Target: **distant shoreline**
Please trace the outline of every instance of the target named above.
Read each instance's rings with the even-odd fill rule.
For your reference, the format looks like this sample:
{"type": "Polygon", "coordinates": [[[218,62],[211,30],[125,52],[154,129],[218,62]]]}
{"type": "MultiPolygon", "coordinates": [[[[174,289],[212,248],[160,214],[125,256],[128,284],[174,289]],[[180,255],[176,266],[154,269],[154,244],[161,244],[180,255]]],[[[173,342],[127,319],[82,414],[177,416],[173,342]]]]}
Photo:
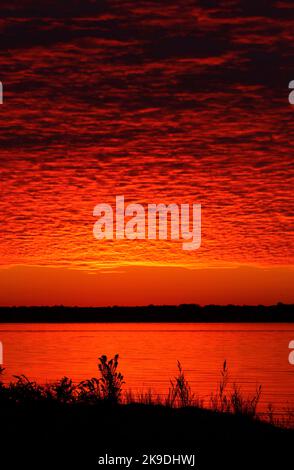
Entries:
{"type": "Polygon", "coordinates": [[[229,305],[225,306],[213,305],[201,306],[194,304],[184,304],[176,306],[154,305],[138,307],[70,307],[60,306],[4,307],[0,307],[0,324],[3,323],[294,323],[294,304],[287,304],[280,303],[270,306],[247,306],[229,305]]]}

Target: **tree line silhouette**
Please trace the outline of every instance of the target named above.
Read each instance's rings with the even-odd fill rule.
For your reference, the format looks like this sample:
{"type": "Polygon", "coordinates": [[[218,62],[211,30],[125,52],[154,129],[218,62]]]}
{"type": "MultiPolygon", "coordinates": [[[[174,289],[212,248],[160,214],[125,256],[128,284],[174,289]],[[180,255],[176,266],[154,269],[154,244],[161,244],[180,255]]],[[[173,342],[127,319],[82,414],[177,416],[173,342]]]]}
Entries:
{"type": "Polygon", "coordinates": [[[273,323],[278,322],[294,322],[294,308],[293,304],[288,304],[279,303],[270,306],[258,305],[254,306],[248,305],[210,305],[202,306],[195,304],[167,305],[156,305],[127,307],[123,306],[101,307],[80,307],[74,306],[70,307],[61,305],[53,306],[38,306],[0,307],[0,323],[34,322],[39,323],[66,323],[76,322],[80,323],[93,322],[109,322],[162,323],[175,322],[179,323],[224,322],[246,322],[250,323],[259,322],[273,323]]]}

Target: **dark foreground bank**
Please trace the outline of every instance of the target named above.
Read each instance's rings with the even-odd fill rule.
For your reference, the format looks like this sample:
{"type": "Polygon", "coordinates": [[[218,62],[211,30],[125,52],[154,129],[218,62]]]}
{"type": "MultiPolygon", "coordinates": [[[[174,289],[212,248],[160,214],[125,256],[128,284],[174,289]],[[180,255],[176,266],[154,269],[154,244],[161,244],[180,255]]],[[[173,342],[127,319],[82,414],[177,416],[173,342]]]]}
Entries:
{"type": "MultiPolygon", "coordinates": [[[[138,404],[122,405],[106,403],[69,405],[55,402],[38,402],[28,404],[8,403],[0,407],[1,433],[1,459],[10,462],[10,469],[19,465],[29,468],[46,468],[45,464],[57,469],[62,468],[99,468],[98,461],[100,457],[122,455],[134,456],[139,462],[133,461],[132,468],[142,467],[141,455],[160,454],[174,455],[195,454],[198,469],[218,468],[266,468],[276,462],[276,469],[286,468],[283,463],[287,457],[291,458],[294,435],[293,430],[281,429],[267,423],[241,416],[190,407],[178,409],[168,408],[161,405],[148,405],[138,404]]],[[[178,468],[191,468],[176,463],[178,468]]],[[[116,468],[127,468],[123,465],[115,465],[116,468]]]]}
{"type": "MultiPolygon", "coordinates": [[[[247,469],[288,468],[287,462],[291,462],[294,436],[294,430],[284,428],[259,419],[257,411],[260,389],[252,396],[245,399],[237,389],[230,392],[228,388],[228,368],[225,360],[221,374],[221,380],[217,391],[212,396],[211,409],[205,409],[194,396],[179,362],[178,375],[173,379],[167,397],[160,404],[147,394],[136,399],[130,392],[123,397],[124,376],[118,371],[118,355],[109,360],[105,356],[101,356],[98,363],[99,377],[76,384],[66,377],[55,383],[42,385],[30,381],[24,376],[18,376],[14,382],[6,383],[0,380],[0,435],[1,439],[0,468],[45,468],[58,469],[81,468],[147,468],[165,462],[165,466],[175,466],[179,468],[216,469],[247,469]]],[[[0,375],[4,376],[2,368],[0,375]]]]}

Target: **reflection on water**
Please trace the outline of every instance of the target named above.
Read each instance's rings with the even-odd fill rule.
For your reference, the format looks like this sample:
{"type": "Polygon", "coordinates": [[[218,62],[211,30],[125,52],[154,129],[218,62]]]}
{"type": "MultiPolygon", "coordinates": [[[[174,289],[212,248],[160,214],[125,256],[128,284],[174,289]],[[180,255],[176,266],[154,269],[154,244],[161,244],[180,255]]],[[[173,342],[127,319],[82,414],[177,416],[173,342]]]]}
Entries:
{"type": "Polygon", "coordinates": [[[262,384],[261,409],[270,402],[278,409],[294,405],[294,366],[289,364],[289,343],[294,337],[294,325],[290,324],[123,324],[104,324],[6,324],[0,325],[0,340],[3,344],[4,364],[6,371],[5,380],[9,380],[14,374],[24,374],[33,379],[43,382],[55,380],[66,375],[77,381],[97,375],[97,357],[103,354],[112,356],[116,353],[120,353],[120,369],[125,377],[125,388],[140,391],[151,387],[156,393],[167,393],[169,381],[176,372],[176,361],[180,360],[194,392],[209,400],[210,393],[216,388],[224,358],[228,362],[231,380],[241,384],[243,392],[254,392],[257,384],[262,384]]]}

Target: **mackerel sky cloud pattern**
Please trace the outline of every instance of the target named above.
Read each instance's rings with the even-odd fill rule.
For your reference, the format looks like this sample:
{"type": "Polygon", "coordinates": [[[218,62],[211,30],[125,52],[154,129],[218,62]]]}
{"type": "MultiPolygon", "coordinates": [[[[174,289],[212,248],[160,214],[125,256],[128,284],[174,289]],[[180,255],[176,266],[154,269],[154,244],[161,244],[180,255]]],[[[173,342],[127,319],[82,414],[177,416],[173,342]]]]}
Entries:
{"type": "Polygon", "coordinates": [[[129,265],[207,267],[240,265],[285,266],[291,263],[292,230],[293,146],[294,139],[293,108],[288,102],[288,83],[293,78],[294,11],[288,2],[260,2],[252,7],[247,1],[159,1],[67,1],[43,1],[2,2],[0,25],[2,39],[0,45],[1,79],[4,84],[4,104],[1,108],[1,262],[4,267],[16,265],[68,267],[89,270],[129,265]],[[185,253],[177,242],[123,241],[97,242],[93,236],[93,207],[100,202],[115,204],[115,195],[124,195],[127,203],[202,203],[202,249],[185,253]]]}

